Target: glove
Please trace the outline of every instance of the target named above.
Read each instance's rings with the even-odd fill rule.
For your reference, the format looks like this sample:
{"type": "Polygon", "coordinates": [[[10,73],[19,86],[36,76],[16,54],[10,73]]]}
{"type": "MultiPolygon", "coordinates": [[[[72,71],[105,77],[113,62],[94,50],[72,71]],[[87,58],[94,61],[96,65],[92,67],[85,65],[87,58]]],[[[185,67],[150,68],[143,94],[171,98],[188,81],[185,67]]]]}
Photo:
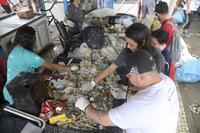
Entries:
{"type": "Polygon", "coordinates": [[[70,69],[72,71],[77,71],[79,69],[78,66],[74,65],[75,66],[71,66],[70,69]]]}
{"type": "Polygon", "coordinates": [[[128,89],[128,86],[127,86],[120,84],[118,87],[125,91],[129,90],[128,89]]]}
{"type": "Polygon", "coordinates": [[[81,88],[81,89],[83,92],[92,90],[96,84],[94,80],[93,80],[90,82],[84,83],[81,88]]]}
{"type": "Polygon", "coordinates": [[[110,91],[112,95],[115,99],[126,99],[127,91],[125,91],[119,88],[111,88],[110,91]]]}
{"type": "Polygon", "coordinates": [[[78,98],[75,104],[76,107],[83,111],[85,111],[86,107],[90,104],[88,100],[86,99],[84,98],[86,97],[82,97],[78,98]]]}

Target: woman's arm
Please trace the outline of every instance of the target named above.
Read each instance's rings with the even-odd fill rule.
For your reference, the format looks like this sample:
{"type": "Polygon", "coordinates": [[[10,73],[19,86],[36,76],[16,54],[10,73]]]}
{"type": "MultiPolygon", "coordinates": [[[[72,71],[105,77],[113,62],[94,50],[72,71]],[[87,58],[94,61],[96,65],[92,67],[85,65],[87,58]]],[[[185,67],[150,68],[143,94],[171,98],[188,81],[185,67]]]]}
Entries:
{"type": "Polygon", "coordinates": [[[119,66],[116,66],[113,62],[110,66],[103,71],[102,71],[98,77],[96,77],[94,81],[96,82],[94,83],[97,83],[101,81],[103,79],[108,76],[115,71],[118,67],[119,66]]]}
{"type": "Polygon", "coordinates": [[[44,68],[51,70],[61,70],[65,71],[70,70],[70,67],[68,66],[59,65],[59,64],[52,63],[45,61],[42,65],[41,67],[44,68]]]}
{"type": "Polygon", "coordinates": [[[68,19],[66,15],[64,18],[64,22],[67,23],[68,19]]]}
{"type": "Polygon", "coordinates": [[[190,8],[191,0],[187,0],[187,9],[186,14],[190,14],[191,12],[190,8]]]}

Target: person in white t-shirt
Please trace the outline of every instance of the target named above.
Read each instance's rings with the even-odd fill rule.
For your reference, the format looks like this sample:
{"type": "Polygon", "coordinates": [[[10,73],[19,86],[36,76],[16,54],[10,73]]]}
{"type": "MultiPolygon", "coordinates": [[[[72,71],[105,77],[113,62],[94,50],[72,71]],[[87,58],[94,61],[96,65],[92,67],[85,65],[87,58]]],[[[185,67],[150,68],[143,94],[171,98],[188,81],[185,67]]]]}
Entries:
{"type": "Polygon", "coordinates": [[[130,95],[128,94],[127,98],[127,102],[119,106],[108,111],[97,109],[92,106],[86,98],[82,97],[78,98],[75,104],[75,106],[84,111],[92,118],[97,122],[105,126],[117,126],[123,129],[126,129],[126,133],[176,133],[177,123],[178,125],[179,104],[176,87],[173,81],[168,77],[163,74],[159,74],[156,69],[156,65],[154,60],[149,53],[143,50],[138,50],[131,53],[127,56],[125,63],[125,68],[127,72],[127,76],[132,84],[141,89],[134,95],[130,95]]]}

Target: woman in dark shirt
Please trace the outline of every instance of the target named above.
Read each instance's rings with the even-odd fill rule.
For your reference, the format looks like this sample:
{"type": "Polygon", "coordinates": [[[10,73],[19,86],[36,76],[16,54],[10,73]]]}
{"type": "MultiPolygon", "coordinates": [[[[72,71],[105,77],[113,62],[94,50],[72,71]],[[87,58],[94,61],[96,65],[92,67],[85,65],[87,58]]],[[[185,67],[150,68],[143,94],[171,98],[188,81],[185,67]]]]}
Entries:
{"type": "Polygon", "coordinates": [[[69,23],[66,21],[69,21],[73,23],[73,25],[69,26],[68,27],[68,32],[70,36],[73,36],[79,33],[80,33],[82,24],[83,22],[84,14],[81,7],[80,0],[70,0],[70,4],[68,6],[66,15],[64,19],[64,22],[67,23],[69,23]]]}

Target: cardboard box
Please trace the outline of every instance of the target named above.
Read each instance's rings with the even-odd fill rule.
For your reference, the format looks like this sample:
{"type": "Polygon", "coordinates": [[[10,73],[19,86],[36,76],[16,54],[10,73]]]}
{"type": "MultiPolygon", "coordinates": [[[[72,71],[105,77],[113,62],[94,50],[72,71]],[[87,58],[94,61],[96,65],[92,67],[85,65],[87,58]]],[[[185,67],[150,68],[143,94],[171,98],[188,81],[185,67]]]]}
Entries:
{"type": "Polygon", "coordinates": [[[17,14],[19,18],[28,18],[26,19],[34,17],[34,13],[32,9],[25,9],[18,11],[17,14]]]}

